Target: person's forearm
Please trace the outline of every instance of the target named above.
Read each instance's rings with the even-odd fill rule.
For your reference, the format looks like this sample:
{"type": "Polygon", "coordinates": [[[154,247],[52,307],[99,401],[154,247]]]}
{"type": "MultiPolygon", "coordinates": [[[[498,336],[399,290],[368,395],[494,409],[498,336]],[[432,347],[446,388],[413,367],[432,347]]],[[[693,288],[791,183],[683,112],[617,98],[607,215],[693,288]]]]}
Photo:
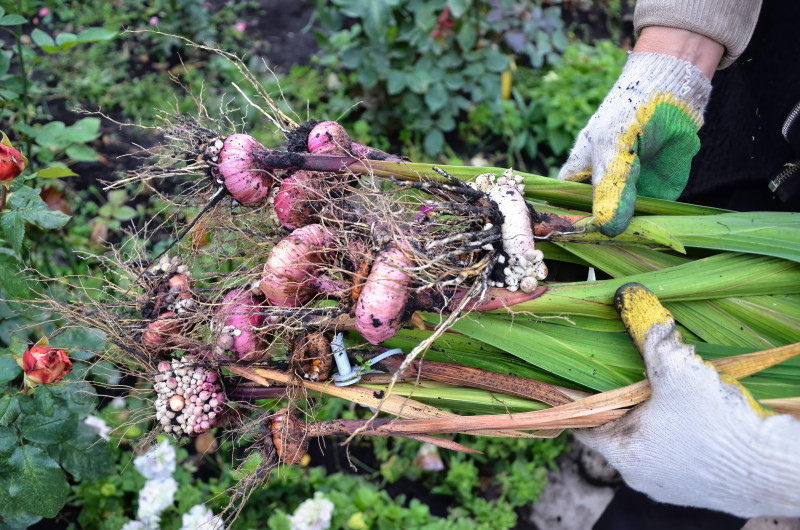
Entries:
{"type": "Polygon", "coordinates": [[[666,54],[674,56],[691,63],[700,69],[710,81],[717,68],[724,53],[725,49],[722,45],[711,39],[702,35],[686,30],[661,26],[649,26],[642,29],[641,33],[634,47],[633,52],[649,52],[666,54]]]}

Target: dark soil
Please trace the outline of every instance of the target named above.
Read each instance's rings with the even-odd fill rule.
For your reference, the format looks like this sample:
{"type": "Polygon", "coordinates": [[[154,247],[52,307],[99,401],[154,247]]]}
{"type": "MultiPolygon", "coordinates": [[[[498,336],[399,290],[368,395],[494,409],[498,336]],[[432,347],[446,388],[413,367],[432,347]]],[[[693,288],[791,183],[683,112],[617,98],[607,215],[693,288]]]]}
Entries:
{"type": "Polygon", "coordinates": [[[313,3],[306,1],[260,0],[257,7],[250,7],[242,17],[248,22],[246,32],[252,43],[250,53],[268,58],[270,65],[280,72],[288,71],[291,66],[307,64],[313,54],[318,51],[316,40],[311,32],[304,30],[309,24],[313,10],[313,3]]]}

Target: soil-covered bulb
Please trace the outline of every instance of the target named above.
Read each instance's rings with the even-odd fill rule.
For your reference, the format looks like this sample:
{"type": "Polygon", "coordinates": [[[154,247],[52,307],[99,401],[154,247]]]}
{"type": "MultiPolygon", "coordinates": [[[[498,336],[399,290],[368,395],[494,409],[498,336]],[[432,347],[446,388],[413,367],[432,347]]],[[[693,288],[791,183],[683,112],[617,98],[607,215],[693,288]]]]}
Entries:
{"type": "Polygon", "coordinates": [[[280,409],[272,419],[270,430],[272,437],[273,444],[280,460],[283,463],[291,465],[299,463],[307,451],[309,443],[308,427],[305,421],[287,409],[280,409]]]}

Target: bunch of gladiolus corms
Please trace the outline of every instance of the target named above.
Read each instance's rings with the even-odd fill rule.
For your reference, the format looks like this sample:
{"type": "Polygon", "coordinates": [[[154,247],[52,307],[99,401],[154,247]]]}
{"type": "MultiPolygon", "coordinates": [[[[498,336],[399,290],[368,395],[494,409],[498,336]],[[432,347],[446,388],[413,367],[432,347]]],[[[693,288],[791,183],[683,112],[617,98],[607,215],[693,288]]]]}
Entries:
{"type": "MultiPolygon", "coordinates": [[[[369,373],[383,371],[394,383],[428,345],[423,343],[398,366],[376,370],[394,352],[381,346],[405,325],[441,333],[460,315],[473,311],[495,310],[542,295],[547,268],[534,242],[534,213],[523,198],[524,181],[512,171],[484,174],[467,184],[439,169],[434,178],[400,178],[374,167],[375,163],[406,168],[410,161],[354,142],[341,125],[330,120],[286,127],[286,145],[273,151],[245,133],[223,135],[191,118],[164,114],[163,143],[148,152],[154,162],[118,184],[145,182],[173,203],[177,212],[199,200],[204,207],[180,232],[173,245],[154,259],[117,251],[113,262],[124,285],[106,289],[110,297],[72,316],[104,331],[130,363],[138,363],[151,378],[156,430],[178,437],[195,436],[221,426],[240,431],[263,454],[266,468],[300,461],[312,436],[353,434],[364,422],[306,423],[296,415],[297,404],[310,391],[330,394],[407,418],[412,411],[441,416],[445,411],[382,392],[369,391],[354,384],[369,373]],[[274,413],[251,406],[258,399],[287,398],[289,407],[274,413]],[[439,322],[424,322],[422,315],[437,315],[439,322]],[[204,233],[201,245],[195,236],[204,233]]],[[[467,449],[451,441],[417,433],[407,434],[384,431],[379,434],[404,436],[459,450],[467,449]]],[[[387,419],[377,418],[372,427],[384,425],[387,419]]]]}

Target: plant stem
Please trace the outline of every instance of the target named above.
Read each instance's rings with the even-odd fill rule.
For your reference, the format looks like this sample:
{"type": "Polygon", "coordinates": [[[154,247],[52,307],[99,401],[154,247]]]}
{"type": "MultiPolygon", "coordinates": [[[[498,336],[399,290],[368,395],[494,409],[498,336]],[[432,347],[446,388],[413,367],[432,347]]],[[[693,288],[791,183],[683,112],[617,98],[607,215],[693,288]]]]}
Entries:
{"type": "MultiPolygon", "coordinates": [[[[20,68],[20,73],[22,81],[22,93],[24,109],[21,118],[24,124],[27,124],[27,116],[29,103],[28,92],[28,84],[27,75],[23,53],[23,49],[21,37],[22,35],[22,26],[18,24],[15,36],[17,44],[20,68]]],[[[25,156],[29,158],[31,157],[31,140],[26,134],[25,147],[25,156]]],[[[18,0],[17,3],[18,12],[22,14],[22,0],[18,0]]]]}
{"type": "MultiPolygon", "coordinates": [[[[440,169],[461,180],[469,180],[482,173],[492,172],[500,175],[504,170],[500,168],[455,166],[438,166],[408,162],[394,157],[383,160],[371,160],[345,156],[275,151],[264,148],[257,158],[259,167],[266,170],[295,169],[341,173],[350,173],[379,177],[400,177],[414,181],[428,179],[440,182],[446,180],[441,176],[436,174],[435,167],[440,169]]],[[[525,178],[526,189],[524,194],[526,198],[552,202],[582,208],[592,208],[592,185],[582,183],[562,181],[538,175],[516,172],[525,178]]],[[[644,197],[637,197],[636,210],[638,214],[668,215],[706,215],[728,212],[719,209],[644,197]]]]}
{"type": "MultiPolygon", "coordinates": [[[[551,385],[535,380],[453,364],[431,361],[414,361],[408,369],[409,374],[404,376],[413,378],[418,375],[422,378],[457,385],[469,386],[540,401],[555,406],[570,403],[572,399],[551,385]]],[[[398,370],[403,360],[393,357],[389,357],[380,362],[392,373],[398,370]]]]}
{"type": "Polygon", "coordinates": [[[307,437],[334,436],[351,436],[358,432],[363,431],[365,427],[369,426],[369,436],[376,437],[401,437],[432,444],[445,449],[464,453],[481,454],[480,452],[448,439],[431,436],[425,433],[394,432],[390,426],[397,420],[393,418],[380,418],[378,419],[343,419],[333,420],[316,423],[304,423],[307,437]]]}
{"type": "Polygon", "coordinates": [[[233,400],[280,399],[286,397],[287,391],[287,387],[274,387],[252,386],[240,386],[228,393],[228,397],[233,400]]]}

